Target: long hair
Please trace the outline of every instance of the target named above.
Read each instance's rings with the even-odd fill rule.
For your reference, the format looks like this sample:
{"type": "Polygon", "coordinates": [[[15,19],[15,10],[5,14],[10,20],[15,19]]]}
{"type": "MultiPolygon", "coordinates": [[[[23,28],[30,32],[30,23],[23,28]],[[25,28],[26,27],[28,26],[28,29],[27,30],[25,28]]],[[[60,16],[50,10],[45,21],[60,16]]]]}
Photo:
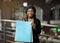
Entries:
{"type": "MultiPolygon", "coordinates": [[[[25,13],[27,14],[28,9],[32,9],[34,14],[33,13],[33,18],[36,18],[36,10],[34,6],[28,6],[25,13]]],[[[28,14],[27,17],[28,19],[28,14]]]]}
{"type": "Polygon", "coordinates": [[[33,18],[36,18],[36,10],[34,6],[28,6],[25,12],[27,14],[23,15],[23,19],[26,21],[28,18],[28,17],[27,13],[28,9],[32,9],[34,13],[33,16],[33,18]]]}

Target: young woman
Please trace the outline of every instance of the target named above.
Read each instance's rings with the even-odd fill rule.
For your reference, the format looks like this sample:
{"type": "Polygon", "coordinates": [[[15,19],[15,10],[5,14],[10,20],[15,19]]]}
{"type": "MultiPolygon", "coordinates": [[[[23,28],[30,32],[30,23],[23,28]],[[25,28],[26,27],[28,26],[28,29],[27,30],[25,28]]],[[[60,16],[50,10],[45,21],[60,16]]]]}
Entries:
{"type": "Polygon", "coordinates": [[[29,6],[26,11],[26,14],[23,18],[24,20],[32,23],[33,36],[33,43],[39,43],[39,40],[38,35],[40,34],[41,30],[41,26],[40,22],[36,17],[36,10],[34,6],[29,6]]]}

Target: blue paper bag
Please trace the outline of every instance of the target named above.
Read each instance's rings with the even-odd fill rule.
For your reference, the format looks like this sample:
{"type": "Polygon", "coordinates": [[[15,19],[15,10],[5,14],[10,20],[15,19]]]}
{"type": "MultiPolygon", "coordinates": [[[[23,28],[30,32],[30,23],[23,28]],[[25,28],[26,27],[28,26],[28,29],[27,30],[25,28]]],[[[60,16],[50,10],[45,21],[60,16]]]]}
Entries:
{"type": "Polygon", "coordinates": [[[16,28],[15,37],[15,41],[22,42],[33,42],[32,35],[33,37],[32,33],[32,29],[31,22],[29,22],[17,20],[16,23],[16,28]]]}

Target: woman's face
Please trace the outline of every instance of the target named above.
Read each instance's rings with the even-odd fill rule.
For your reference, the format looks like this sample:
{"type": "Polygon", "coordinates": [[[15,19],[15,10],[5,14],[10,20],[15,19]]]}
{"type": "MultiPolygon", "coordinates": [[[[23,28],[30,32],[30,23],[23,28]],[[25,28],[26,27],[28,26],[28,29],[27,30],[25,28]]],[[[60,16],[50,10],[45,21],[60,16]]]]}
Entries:
{"type": "Polygon", "coordinates": [[[34,14],[33,9],[32,10],[31,8],[27,10],[27,13],[28,17],[33,17],[34,14]]]}

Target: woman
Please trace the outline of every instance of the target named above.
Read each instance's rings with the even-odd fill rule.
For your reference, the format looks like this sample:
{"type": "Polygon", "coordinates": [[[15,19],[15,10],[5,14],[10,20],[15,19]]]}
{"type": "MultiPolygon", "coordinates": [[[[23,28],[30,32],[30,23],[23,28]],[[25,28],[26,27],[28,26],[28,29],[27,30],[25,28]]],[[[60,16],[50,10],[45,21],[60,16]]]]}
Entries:
{"type": "Polygon", "coordinates": [[[39,43],[39,40],[38,35],[40,34],[41,30],[41,26],[40,22],[36,17],[36,10],[34,6],[29,6],[26,11],[26,14],[23,18],[25,21],[32,22],[32,26],[33,34],[33,43],[39,43]]]}

